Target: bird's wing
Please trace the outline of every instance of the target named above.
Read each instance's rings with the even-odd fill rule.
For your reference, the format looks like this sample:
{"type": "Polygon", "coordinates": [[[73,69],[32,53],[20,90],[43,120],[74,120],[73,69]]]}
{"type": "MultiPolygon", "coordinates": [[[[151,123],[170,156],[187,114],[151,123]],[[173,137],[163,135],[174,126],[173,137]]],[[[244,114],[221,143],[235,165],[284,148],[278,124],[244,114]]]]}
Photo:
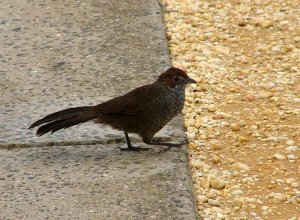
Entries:
{"type": "Polygon", "coordinates": [[[115,113],[124,114],[136,114],[151,105],[158,96],[159,95],[159,91],[152,85],[147,85],[135,89],[124,95],[119,97],[114,98],[98,105],[94,106],[95,109],[97,113],[102,114],[117,114],[115,113]]]}

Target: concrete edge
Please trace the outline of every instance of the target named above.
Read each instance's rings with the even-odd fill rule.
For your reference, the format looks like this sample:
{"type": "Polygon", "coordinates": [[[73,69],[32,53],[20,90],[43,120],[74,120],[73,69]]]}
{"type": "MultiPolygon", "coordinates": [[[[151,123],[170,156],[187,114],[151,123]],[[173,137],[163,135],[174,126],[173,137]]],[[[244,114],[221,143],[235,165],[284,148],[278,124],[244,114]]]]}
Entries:
{"type": "MultiPolygon", "coordinates": [[[[193,198],[194,209],[196,217],[196,220],[200,220],[200,217],[197,210],[196,201],[196,195],[195,190],[193,185],[193,181],[190,167],[189,162],[189,156],[187,144],[186,146],[185,144],[183,150],[184,152],[186,164],[186,170],[188,174],[189,178],[188,182],[189,186],[189,190],[191,193],[191,195],[193,198]]],[[[165,38],[166,52],[170,65],[172,65],[171,62],[170,50],[168,44],[167,36],[166,23],[165,19],[164,14],[167,13],[165,9],[163,4],[159,1],[161,0],[157,0],[158,5],[159,4],[161,11],[161,20],[163,25],[163,29],[165,34],[165,38]]],[[[181,120],[183,124],[184,119],[182,114],[180,114],[181,120]]],[[[185,140],[188,141],[188,139],[186,135],[185,136],[185,140]]]]}

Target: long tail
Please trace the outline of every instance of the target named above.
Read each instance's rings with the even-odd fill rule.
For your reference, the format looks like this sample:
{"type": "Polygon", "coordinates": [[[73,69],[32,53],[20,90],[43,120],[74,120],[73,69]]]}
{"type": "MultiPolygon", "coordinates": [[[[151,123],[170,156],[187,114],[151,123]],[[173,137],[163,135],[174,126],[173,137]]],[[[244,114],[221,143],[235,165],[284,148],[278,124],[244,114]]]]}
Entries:
{"type": "Polygon", "coordinates": [[[37,129],[36,135],[39,136],[43,135],[49,132],[53,133],[61,129],[63,129],[82,123],[86,122],[93,119],[97,117],[97,115],[93,108],[93,106],[85,106],[81,107],[71,108],[56,112],[46,116],[43,118],[33,123],[29,128],[32,128],[36,126],[43,125],[37,129]]]}

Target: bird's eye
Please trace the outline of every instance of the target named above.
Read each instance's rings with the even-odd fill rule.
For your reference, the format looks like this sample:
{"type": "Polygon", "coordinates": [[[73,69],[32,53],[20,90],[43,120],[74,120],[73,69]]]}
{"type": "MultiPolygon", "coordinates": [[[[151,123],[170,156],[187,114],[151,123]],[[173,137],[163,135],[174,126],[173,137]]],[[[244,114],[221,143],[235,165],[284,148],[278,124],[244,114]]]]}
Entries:
{"type": "Polygon", "coordinates": [[[173,79],[173,80],[177,82],[181,79],[177,76],[174,76],[173,79]]]}

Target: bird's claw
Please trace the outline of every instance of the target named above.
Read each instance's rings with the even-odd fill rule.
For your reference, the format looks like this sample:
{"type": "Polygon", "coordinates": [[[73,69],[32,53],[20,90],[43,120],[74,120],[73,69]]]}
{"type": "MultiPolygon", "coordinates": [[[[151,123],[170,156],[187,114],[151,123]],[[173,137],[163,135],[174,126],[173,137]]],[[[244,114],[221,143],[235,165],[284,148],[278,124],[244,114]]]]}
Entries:
{"type": "Polygon", "coordinates": [[[148,148],[134,147],[132,146],[127,148],[116,147],[115,149],[120,149],[122,151],[127,151],[127,152],[131,151],[138,152],[142,151],[146,151],[152,148],[148,148]]]}

